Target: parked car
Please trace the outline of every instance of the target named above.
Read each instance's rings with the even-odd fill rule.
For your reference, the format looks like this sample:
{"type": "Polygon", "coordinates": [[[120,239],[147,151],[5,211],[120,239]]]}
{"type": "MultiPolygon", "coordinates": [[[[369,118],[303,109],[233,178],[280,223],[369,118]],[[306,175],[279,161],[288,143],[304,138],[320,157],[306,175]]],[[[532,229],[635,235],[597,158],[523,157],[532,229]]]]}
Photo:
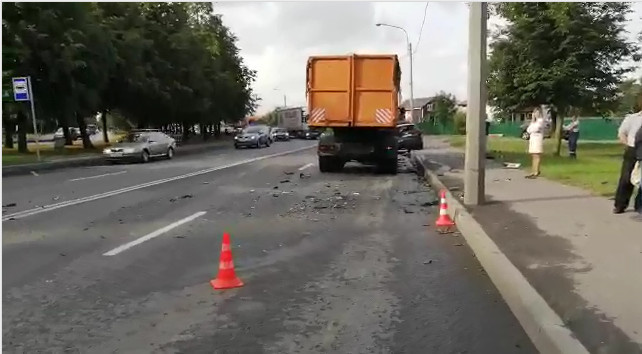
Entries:
{"type": "Polygon", "coordinates": [[[88,124],[86,127],[86,131],[89,136],[91,136],[97,134],[99,131],[98,127],[94,124],[88,124]]]}
{"type": "MultiPolygon", "coordinates": [[[[80,133],[80,129],[78,128],[73,127],[69,127],[69,133],[71,137],[72,141],[78,140],[82,138],[80,133]]],[[[64,134],[63,129],[61,126],[60,128],[58,128],[54,134],[54,139],[60,139],[64,138],[64,134]]]]}
{"type": "Polygon", "coordinates": [[[290,136],[287,130],[283,128],[274,128],[272,132],[274,141],[286,141],[290,140],[290,136]]]}
{"type": "Polygon", "coordinates": [[[132,131],[123,139],[111,147],[104,149],[103,153],[108,161],[139,161],[144,163],[150,161],[150,159],[158,157],[164,157],[171,159],[174,155],[176,147],[176,140],[163,133],[156,131],[132,131]]]}
{"type": "Polygon", "coordinates": [[[307,128],[309,129],[302,130],[299,137],[302,139],[309,140],[315,140],[319,138],[322,133],[322,130],[316,129],[311,129],[307,128]]]}
{"type": "Polygon", "coordinates": [[[240,134],[236,135],[234,138],[234,145],[237,150],[241,147],[253,147],[260,148],[264,146],[269,148],[270,144],[269,131],[269,127],[262,125],[254,125],[246,128],[242,130],[240,134]]]}
{"type": "Polygon", "coordinates": [[[419,150],[423,149],[423,140],[421,131],[417,129],[415,125],[411,123],[405,123],[397,125],[398,133],[398,150],[405,150],[409,151],[414,150],[419,150]]]}
{"type": "MultiPolygon", "coordinates": [[[[530,124],[530,120],[526,120],[521,124],[520,128],[521,130],[521,138],[525,140],[529,140],[530,136],[530,135],[527,131],[527,129],[530,124]]],[[[552,122],[552,120],[545,120],[544,138],[550,138],[554,129],[552,122]]]]}

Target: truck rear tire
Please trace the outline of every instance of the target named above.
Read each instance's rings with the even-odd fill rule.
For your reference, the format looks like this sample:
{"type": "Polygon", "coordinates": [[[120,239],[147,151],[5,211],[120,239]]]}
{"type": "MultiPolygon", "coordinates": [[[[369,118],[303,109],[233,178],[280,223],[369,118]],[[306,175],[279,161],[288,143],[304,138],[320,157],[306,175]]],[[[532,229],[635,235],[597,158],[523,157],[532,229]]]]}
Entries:
{"type": "Polygon", "coordinates": [[[380,161],[378,165],[380,172],[386,174],[396,175],[398,171],[398,160],[396,154],[394,158],[380,160],[380,161]]]}
{"type": "Polygon", "coordinates": [[[337,172],[341,170],[344,166],[344,162],[338,158],[334,157],[326,156],[319,156],[319,169],[321,173],[330,172],[337,172]]]}

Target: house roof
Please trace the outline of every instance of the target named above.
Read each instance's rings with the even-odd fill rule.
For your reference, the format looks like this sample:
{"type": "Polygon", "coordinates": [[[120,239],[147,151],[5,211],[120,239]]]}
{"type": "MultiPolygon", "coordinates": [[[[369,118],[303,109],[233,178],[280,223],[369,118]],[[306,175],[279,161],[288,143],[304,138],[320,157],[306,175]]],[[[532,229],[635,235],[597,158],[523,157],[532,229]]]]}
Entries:
{"type": "MultiPolygon", "coordinates": [[[[434,100],[435,97],[422,97],[420,98],[414,98],[413,102],[414,108],[420,108],[434,100]]],[[[407,99],[402,102],[401,107],[408,109],[410,108],[410,106],[409,99],[407,99]]]]}

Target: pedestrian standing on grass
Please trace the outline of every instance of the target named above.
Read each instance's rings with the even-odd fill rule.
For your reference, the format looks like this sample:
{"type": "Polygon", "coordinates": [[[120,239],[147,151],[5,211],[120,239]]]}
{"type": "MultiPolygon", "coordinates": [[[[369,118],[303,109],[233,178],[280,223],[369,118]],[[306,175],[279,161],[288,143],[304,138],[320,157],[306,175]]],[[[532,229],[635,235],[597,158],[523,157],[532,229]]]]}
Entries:
{"type": "MultiPolygon", "coordinates": [[[[620,126],[618,132],[618,137],[620,142],[625,145],[620,176],[615,196],[615,200],[613,212],[618,215],[625,212],[628,206],[635,187],[631,182],[631,175],[637,161],[636,150],[636,134],[642,126],[642,93],[638,97],[635,109],[637,113],[632,114],[625,117],[620,126]]],[[[635,199],[634,209],[638,210],[642,209],[642,190],[638,189],[637,196],[635,199]]]]}
{"type": "Polygon", "coordinates": [[[577,112],[574,112],[570,123],[564,127],[568,134],[568,142],[569,158],[576,158],[577,145],[579,138],[580,131],[579,124],[579,118],[577,112]]]}
{"type": "Polygon", "coordinates": [[[542,112],[540,106],[533,111],[531,122],[527,129],[529,136],[529,147],[528,151],[532,159],[532,168],[531,173],[524,178],[532,179],[537,178],[540,174],[541,156],[543,152],[543,144],[545,124],[542,112]]]}

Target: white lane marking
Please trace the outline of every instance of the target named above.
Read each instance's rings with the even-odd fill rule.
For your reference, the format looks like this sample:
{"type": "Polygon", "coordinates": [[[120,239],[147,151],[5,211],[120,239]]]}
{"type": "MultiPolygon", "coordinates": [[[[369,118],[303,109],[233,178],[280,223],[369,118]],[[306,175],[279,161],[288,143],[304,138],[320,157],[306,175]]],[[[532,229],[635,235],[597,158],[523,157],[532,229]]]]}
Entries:
{"type": "Polygon", "coordinates": [[[111,250],[103,254],[103,256],[113,256],[125,251],[130,248],[152,239],[161,235],[181,225],[191,221],[207,213],[202,211],[182,219],[168,225],[164,227],[130,242],[126,243],[111,250]]]}
{"type": "Polygon", "coordinates": [[[298,169],[300,171],[302,171],[308,168],[313,166],[315,164],[311,163],[309,163],[303,166],[298,169]]]}
{"type": "Polygon", "coordinates": [[[316,146],[310,146],[273,154],[253,158],[240,161],[225,165],[197,171],[169,178],[162,179],[141,184],[123,188],[90,196],[43,206],[10,214],[7,214],[2,217],[2,221],[21,219],[26,217],[62,208],[105,198],[136,190],[153,186],[187,178],[201,175],[233,167],[275,157],[281,156],[310,149],[316,146]]]}
{"type": "Polygon", "coordinates": [[[73,179],[68,180],[70,181],[76,181],[90,179],[98,178],[108,176],[117,175],[122,174],[128,172],[126,171],[121,171],[119,172],[109,173],[98,175],[86,177],[82,177],[73,179]]]}

